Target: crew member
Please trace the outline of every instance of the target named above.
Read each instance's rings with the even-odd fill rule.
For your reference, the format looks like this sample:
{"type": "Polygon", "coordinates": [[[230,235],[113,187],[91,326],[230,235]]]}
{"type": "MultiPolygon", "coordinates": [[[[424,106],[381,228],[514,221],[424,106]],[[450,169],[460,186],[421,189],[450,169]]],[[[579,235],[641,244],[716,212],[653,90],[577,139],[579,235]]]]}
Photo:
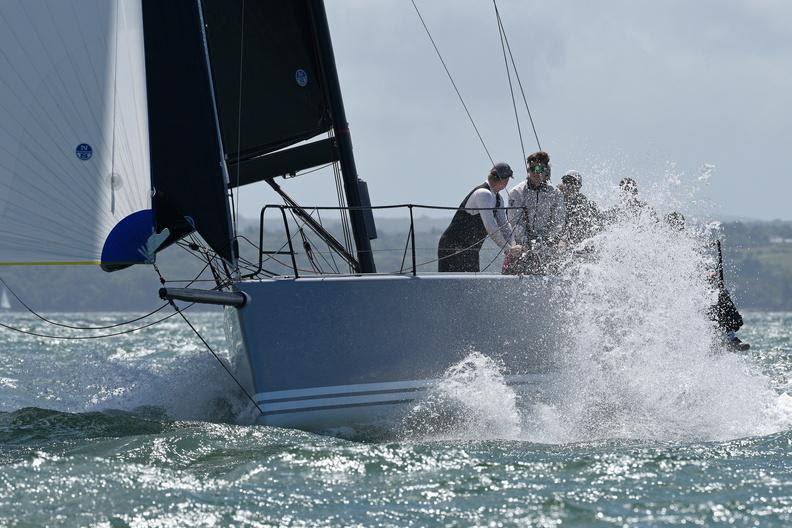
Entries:
{"type": "Polygon", "coordinates": [[[563,230],[566,214],[564,202],[561,192],[549,184],[551,172],[549,155],[545,152],[539,151],[527,157],[528,178],[509,191],[509,220],[513,226],[516,243],[522,246],[524,250],[519,259],[507,258],[503,268],[504,273],[540,273],[549,264],[563,230]]]}
{"type": "Polygon", "coordinates": [[[645,215],[649,215],[650,219],[657,220],[657,215],[653,208],[644,201],[639,198],[638,185],[634,179],[628,177],[621,180],[619,184],[619,204],[610,209],[606,213],[606,217],[611,221],[638,220],[645,215]]]}
{"type": "Polygon", "coordinates": [[[581,174],[576,170],[569,170],[562,177],[562,182],[558,187],[562,194],[566,210],[566,220],[562,237],[569,244],[573,246],[588,238],[594,234],[598,226],[600,213],[595,203],[589,200],[584,194],[580,192],[583,182],[581,174]]]}
{"type": "Polygon", "coordinates": [[[480,272],[479,252],[485,240],[488,236],[501,248],[509,254],[521,252],[521,247],[515,244],[513,230],[508,221],[499,193],[506,188],[509,179],[513,177],[513,172],[509,165],[500,161],[494,165],[489,173],[486,181],[472,190],[461,203],[450,224],[441,236],[438,248],[438,272],[480,272]]]}
{"type": "MultiPolygon", "coordinates": [[[[718,270],[709,272],[709,279],[717,291],[718,296],[716,304],[712,305],[708,311],[710,318],[717,326],[722,335],[723,342],[729,347],[735,350],[745,351],[750,349],[750,344],[744,342],[735,334],[743,325],[743,319],[725,285],[723,274],[722,254],[719,240],[715,243],[718,251],[718,270]]],[[[681,232],[685,230],[686,220],[682,213],[674,211],[665,216],[666,223],[673,229],[681,232]]]]}

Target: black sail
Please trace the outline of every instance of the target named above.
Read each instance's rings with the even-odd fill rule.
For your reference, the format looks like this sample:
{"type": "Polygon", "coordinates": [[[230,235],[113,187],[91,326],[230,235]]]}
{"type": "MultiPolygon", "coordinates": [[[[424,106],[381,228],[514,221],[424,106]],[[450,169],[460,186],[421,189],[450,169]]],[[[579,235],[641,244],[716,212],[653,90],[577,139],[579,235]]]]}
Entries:
{"type": "Polygon", "coordinates": [[[223,142],[230,163],[267,153],[315,136],[330,129],[332,125],[324,81],[316,47],[315,31],[310,5],[306,0],[204,0],[203,6],[223,142]]]}
{"type": "Polygon", "coordinates": [[[225,178],[222,167],[222,155],[201,23],[200,5],[196,0],[143,0],[144,44],[145,48],[152,185],[154,190],[153,205],[157,230],[170,229],[172,242],[195,229],[216,253],[228,261],[233,260],[231,223],[225,178]]]}
{"type": "MultiPolygon", "coordinates": [[[[220,256],[233,263],[236,254],[229,205],[229,188],[273,177],[323,163],[339,161],[349,206],[360,206],[358,183],[322,0],[143,0],[143,15],[154,210],[157,230],[171,229],[170,243],[195,229],[220,256]],[[285,148],[333,129],[335,138],[290,149],[285,148]]],[[[367,233],[361,212],[352,210],[350,216],[363,272],[374,270],[367,233]]]]}

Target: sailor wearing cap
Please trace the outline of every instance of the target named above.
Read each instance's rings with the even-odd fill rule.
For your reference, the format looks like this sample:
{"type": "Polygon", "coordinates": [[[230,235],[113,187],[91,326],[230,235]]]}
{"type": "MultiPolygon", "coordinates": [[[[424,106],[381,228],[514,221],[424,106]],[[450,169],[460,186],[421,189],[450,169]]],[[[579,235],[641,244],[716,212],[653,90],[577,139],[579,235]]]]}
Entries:
{"type": "Polygon", "coordinates": [[[566,211],[566,220],[562,238],[573,247],[592,235],[599,229],[600,219],[600,213],[595,203],[589,200],[581,191],[583,183],[582,175],[576,170],[569,170],[562,176],[561,183],[557,188],[563,195],[566,211]]]}
{"type": "Polygon", "coordinates": [[[438,271],[443,272],[480,272],[479,251],[488,235],[499,247],[510,253],[519,253],[522,249],[515,244],[512,229],[507,219],[499,193],[505,189],[509,179],[513,177],[513,172],[509,165],[501,161],[492,167],[485,182],[473,189],[462,201],[450,224],[441,237],[438,248],[438,271]]]}

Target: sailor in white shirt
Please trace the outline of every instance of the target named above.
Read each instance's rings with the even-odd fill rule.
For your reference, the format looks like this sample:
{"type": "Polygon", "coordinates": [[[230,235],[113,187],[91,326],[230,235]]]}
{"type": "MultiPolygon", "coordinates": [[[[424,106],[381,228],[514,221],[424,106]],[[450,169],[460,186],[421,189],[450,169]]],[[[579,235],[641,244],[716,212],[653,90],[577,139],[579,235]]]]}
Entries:
{"type": "Polygon", "coordinates": [[[499,162],[493,166],[488,176],[487,181],[476,187],[465,197],[450,224],[441,237],[438,249],[438,270],[442,272],[480,272],[479,252],[487,236],[508,253],[520,254],[521,247],[516,245],[511,226],[508,221],[499,193],[506,188],[508,181],[514,173],[507,163],[499,162]]]}

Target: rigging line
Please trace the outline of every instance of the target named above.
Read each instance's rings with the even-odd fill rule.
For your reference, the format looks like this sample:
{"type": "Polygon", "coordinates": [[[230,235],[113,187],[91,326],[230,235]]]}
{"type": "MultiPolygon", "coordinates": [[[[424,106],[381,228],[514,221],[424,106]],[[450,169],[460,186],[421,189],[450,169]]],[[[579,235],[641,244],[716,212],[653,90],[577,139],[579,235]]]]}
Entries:
{"type": "MultiPolygon", "coordinates": [[[[340,166],[338,163],[334,163],[333,167],[336,184],[338,202],[340,207],[339,212],[345,248],[349,254],[353,254],[348,212],[346,208],[347,204],[345,200],[341,175],[340,166]]],[[[347,266],[350,273],[354,271],[352,263],[347,261],[347,266]]]]}
{"type": "Polygon", "coordinates": [[[185,322],[204,345],[233,380],[240,389],[264,417],[264,411],[242,384],[235,376],[200,333],[186,317],[174,302],[170,301],[175,311],[173,315],[179,314],[185,322]]]}
{"type": "Polygon", "coordinates": [[[338,163],[334,162],[332,163],[337,196],[337,201],[340,207],[339,212],[343,236],[344,237],[345,249],[349,252],[351,252],[350,240],[348,231],[347,218],[347,211],[343,209],[346,205],[341,178],[340,168],[338,163]]]}
{"type": "MultiPolygon", "coordinates": [[[[176,313],[174,313],[142,326],[114,333],[90,336],[60,336],[41,334],[25,330],[1,323],[0,326],[9,330],[31,336],[51,339],[74,340],[80,340],[99,339],[113,337],[128,334],[154,326],[176,315],[176,313]]],[[[188,309],[196,303],[192,303],[184,309],[188,309]]]]}
{"type": "Polygon", "coordinates": [[[314,258],[312,252],[312,248],[306,236],[302,227],[299,230],[303,243],[303,247],[305,251],[305,254],[314,272],[321,275],[323,272],[322,268],[314,258]]]}
{"type": "Polygon", "coordinates": [[[290,211],[293,220],[297,226],[297,231],[299,234],[302,241],[303,248],[307,259],[312,268],[314,273],[320,274],[321,272],[317,267],[315,262],[310,253],[310,244],[307,239],[304,232],[304,225],[301,225],[295,216],[293,208],[290,211]]]}
{"type": "Polygon", "coordinates": [[[332,162],[312,169],[297,173],[295,176],[300,176],[305,175],[322,170],[332,165],[332,162]]]}
{"type": "Polygon", "coordinates": [[[477,126],[474,121],[470,112],[442,56],[414,0],[411,0],[413,6],[435,50],[438,57],[441,62],[452,85],[457,94],[460,101],[488,157],[491,163],[494,164],[494,161],[487,147],[477,126]]]}
{"type": "Polygon", "coordinates": [[[515,75],[517,79],[523,101],[528,115],[537,144],[538,148],[541,152],[542,148],[538,136],[534,121],[527,100],[519,74],[510,46],[500,15],[497,5],[496,0],[493,0],[497,17],[500,25],[502,27],[503,35],[515,75]]]}
{"type": "MultiPolygon", "coordinates": [[[[330,247],[329,242],[325,241],[327,248],[329,254],[332,262],[332,266],[336,273],[340,273],[334,254],[330,247]]],[[[321,215],[318,209],[315,209],[317,213],[318,220],[320,224],[320,226],[324,227],[323,222],[321,218],[321,215]]],[[[327,264],[330,265],[330,263],[327,264]]]]}
{"type": "MultiPolygon", "coordinates": [[[[293,210],[289,210],[294,220],[298,225],[298,227],[302,240],[306,256],[317,274],[325,274],[320,264],[314,259],[313,254],[316,253],[320,256],[327,266],[331,268],[333,267],[321,251],[314,251],[310,240],[303,230],[306,225],[305,221],[301,226],[295,216],[293,210]]],[[[318,208],[313,211],[318,213],[318,208]]],[[[313,212],[309,214],[313,217],[313,212]]]]}
{"type": "MultiPolygon", "coordinates": [[[[165,303],[158,308],[144,315],[131,320],[126,321],[109,325],[99,326],[76,326],[58,322],[46,318],[34,310],[18,296],[15,292],[5,281],[1,276],[0,281],[18,302],[30,313],[37,318],[51,325],[70,329],[81,330],[104,330],[128,325],[145,319],[157,313],[169,305],[165,303]]],[[[208,263],[194,278],[188,281],[187,288],[197,281],[208,265],[208,263]]]]}
{"type": "Polygon", "coordinates": [[[413,225],[411,222],[410,228],[407,235],[407,239],[405,243],[404,250],[399,273],[404,273],[404,265],[406,260],[407,250],[408,250],[413,232],[413,225]]]}
{"type": "MultiPolygon", "coordinates": [[[[236,238],[241,239],[245,241],[257,251],[260,253],[261,249],[252,241],[244,235],[237,235],[236,238]]],[[[244,257],[240,255],[239,261],[250,266],[254,269],[258,267],[258,264],[251,261],[244,257]]],[[[260,271],[266,274],[274,275],[273,273],[263,268],[260,271]]],[[[288,245],[288,241],[279,249],[276,251],[282,251],[285,246],[288,245]]],[[[267,259],[262,259],[262,263],[269,259],[270,257],[265,258],[267,259]]],[[[253,270],[248,269],[249,272],[253,270]]]]}
{"type": "MultiPolygon", "coordinates": [[[[245,271],[252,273],[259,270],[257,264],[248,260],[243,257],[240,257],[241,266],[245,271]]],[[[262,274],[265,276],[271,277],[276,276],[276,274],[268,270],[262,268],[256,275],[262,274]]]]}
{"type": "Polygon", "coordinates": [[[83,326],[75,326],[57,322],[48,319],[36,312],[19,297],[11,287],[0,277],[0,281],[18,302],[30,313],[37,318],[49,324],[60,327],[78,330],[100,330],[114,328],[127,325],[147,318],[155,314],[163,309],[167,306],[167,303],[152,311],[147,314],[131,320],[104,326],[89,327],[83,326]]]}
{"type": "MultiPolygon", "coordinates": [[[[526,155],[524,143],[517,106],[511,76],[509,65],[506,53],[506,47],[504,41],[504,29],[499,16],[497,16],[497,5],[496,7],[496,15],[499,33],[499,38],[502,49],[503,56],[510,92],[517,128],[523,160],[526,160],[526,155]]],[[[521,163],[525,166],[525,162],[521,163]]],[[[526,173],[528,169],[526,165],[526,173]]]]}

